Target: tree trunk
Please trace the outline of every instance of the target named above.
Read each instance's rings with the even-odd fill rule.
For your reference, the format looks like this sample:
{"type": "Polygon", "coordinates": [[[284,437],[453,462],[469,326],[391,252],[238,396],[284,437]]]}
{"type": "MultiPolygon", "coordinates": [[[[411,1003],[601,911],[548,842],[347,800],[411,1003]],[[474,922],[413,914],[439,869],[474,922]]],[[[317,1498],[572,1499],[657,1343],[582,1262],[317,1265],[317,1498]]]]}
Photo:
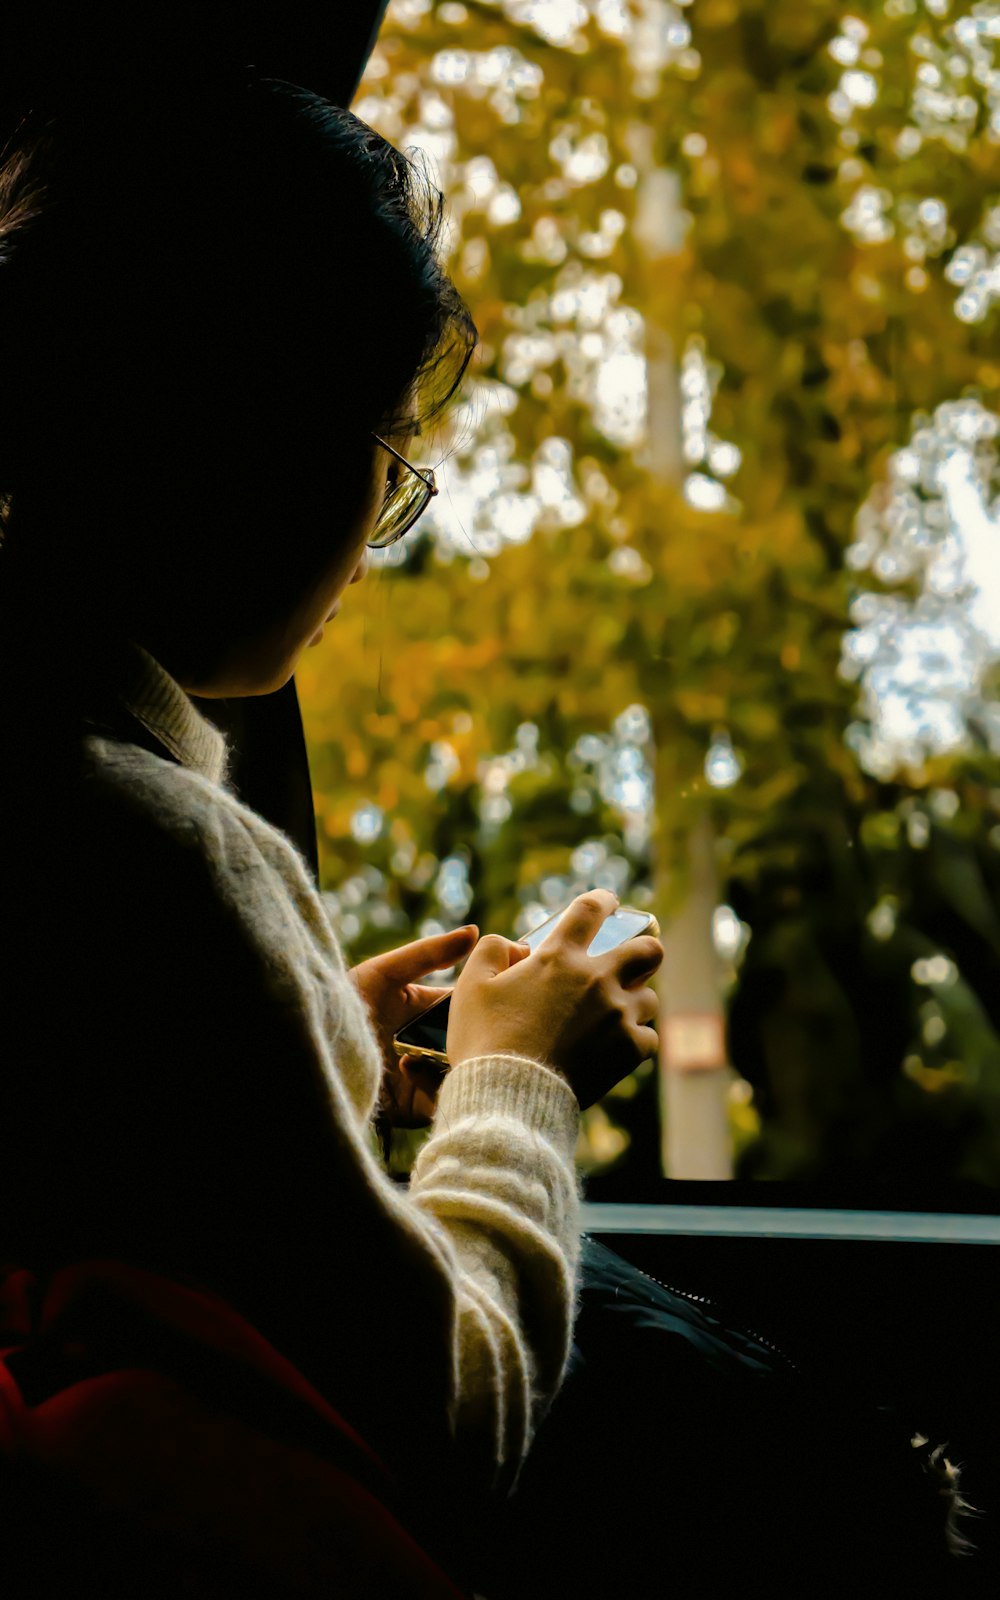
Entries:
{"type": "MultiPolygon", "coordinates": [[[[662,929],[665,957],[658,979],[659,994],[661,1161],[665,1176],[680,1179],[731,1179],[733,1159],[727,1097],[732,1074],[726,1060],[719,960],[712,936],[712,918],[718,899],[713,833],[708,815],[702,812],[687,838],[687,886],[680,912],[666,920],[662,929]]],[[[661,905],[668,895],[664,879],[670,863],[657,863],[656,901],[661,905]]]]}
{"type": "MultiPolygon", "coordinates": [[[[726,1063],[720,966],[712,935],[712,919],[718,900],[713,831],[707,811],[701,812],[684,847],[689,869],[688,890],[680,911],[669,919],[664,913],[671,864],[662,831],[657,841],[655,900],[663,933],[665,959],[659,973],[661,1158],[664,1175],[674,1178],[727,1179],[732,1177],[733,1161],[727,1097],[732,1075],[726,1063]]],[[[684,471],[677,364],[669,331],[646,318],[649,435],[646,450],[646,468],[656,480],[679,487],[684,471]]],[[[654,279],[657,263],[678,250],[684,241],[679,187],[675,174],[655,165],[649,129],[635,129],[632,149],[640,174],[635,237],[642,250],[647,284],[654,279]]],[[[678,779],[671,754],[657,737],[656,804],[661,809],[678,779]]]]}

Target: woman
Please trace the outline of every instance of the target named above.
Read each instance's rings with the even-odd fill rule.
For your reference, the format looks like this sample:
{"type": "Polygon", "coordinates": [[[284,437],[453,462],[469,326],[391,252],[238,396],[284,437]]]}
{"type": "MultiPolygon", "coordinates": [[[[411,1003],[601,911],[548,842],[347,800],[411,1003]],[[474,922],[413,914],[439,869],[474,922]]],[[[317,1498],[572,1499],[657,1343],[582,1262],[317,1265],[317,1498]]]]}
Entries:
{"type": "MultiPolygon", "coordinates": [[[[563,1592],[573,1554],[572,1592],[605,1592],[624,1568],[607,1540],[598,1561],[580,1537],[579,1519],[614,1504],[619,1539],[627,1533],[629,1600],[659,1591],[661,1506],[669,1549],[716,1558],[717,1593],[732,1585],[716,1520],[755,1533],[775,1584],[857,1498],[849,1448],[839,1478],[806,1470],[820,1427],[800,1388],[768,1381],[768,1355],[588,1246],[572,1381],[564,1389],[581,1268],[574,1152],[579,1112],[653,1051],[659,941],[643,937],[597,960],[585,952],[614,899],[603,891],[580,897],[540,954],[469,927],[347,969],[304,864],[286,837],[239,803],[226,784],[226,742],[188,698],[266,695],[281,687],[367,568],[366,550],[405,534],[432,487],[411,453],[457,387],[476,334],[434,254],[441,207],[399,154],[357,119],[292,86],[237,70],[83,85],[54,117],[28,119],[8,153],[0,196],[0,335],[5,375],[0,482],[5,498],[0,574],[0,712],[9,760],[0,799],[6,954],[0,971],[4,1114],[0,1127],[0,1260],[44,1272],[97,1257],[210,1291],[266,1338],[391,1466],[425,1539],[453,1551],[463,1517],[497,1509],[493,1556],[474,1548],[464,1568],[493,1596],[563,1592]],[[450,1010],[450,1072],[438,1092],[392,1054],[391,1033],[434,995],[420,980],[468,955],[450,1010]],[[368,1136],[378,1101],[404,1121],[431,1110],[434,1123],[406,1193],[384,1175],[368,1136]],[[769,1431],[773,1473],[794,1453],[799,1500],[771,1495],[756,1430],[769,1431]],[[517,1496],[504,1500],[557,1393],[517,1496]],[[627,1526],[632,1482],[644,1492],[641,1526],[627,1526]],[[631,1374],[623,1406],[610,1375],[631,1374]]],[[[923,1504],[884,1541],[918,1539],[923,1504]]],[[[853,1570],[873,1572],[870,1540],[853,1570]]]]}
{"type": "Polygon", "coordinates": [[[434,254],[441,205],[402,156],[354,116],[288,84],[235,70],[86,85],[52,117],[28,119],[7,154],[0,205],[0,330],[5,380],[0,486],[5,496],[0,586],[2,712],[9,766],[0,807],[8,951],[2,979],[5,1115],[0,1136],[0,1260],[44,1268],[99,1256],[218,1294],[289,1359],[411,1488],[460,1478],[474,1503],[511,1485],[564,1372],[570,1344],[579,1236],[574,1154],[580,1110],[653,1052],[659,941],[646,937],[596,960],[586,948],[616,900],[604,890],[578,898],[542,956],[471,927],[348,969],[295,847],[226,788],[226,742],[188,697],[258,696],[279,690],[368,567],[366,551],[404,534],[427,495],[409,452],[455,391],[474,344],[475,328],[434,254]],[[433,994],[419,980],[467,955],[449,1021],[450,1071],[408,1193],[389,1180],[374,1156],[368,1129],[379,1096],[405,1107],[417,1081],[395,1062],[390,1035],[433,994]]]}

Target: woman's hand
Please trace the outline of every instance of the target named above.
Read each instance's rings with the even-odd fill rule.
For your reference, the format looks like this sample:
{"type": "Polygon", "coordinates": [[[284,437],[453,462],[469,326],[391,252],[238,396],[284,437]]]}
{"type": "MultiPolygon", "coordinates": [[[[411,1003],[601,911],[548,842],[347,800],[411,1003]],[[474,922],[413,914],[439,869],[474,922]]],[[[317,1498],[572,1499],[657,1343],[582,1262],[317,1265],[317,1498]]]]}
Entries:
{"type": "Polygon", "coordinates": [[[658,938],[642,934],[601,955],[590,956],[589,947],[604,921],[619,903],[616,896],[605,890],[593,890],[577,897],[528,960],[529,947],[492,935],[480,941],[457,982],[449,1013],[447,1049],[453,1072],[473,1056],[511,1052],[548,1064],[567,1078],[582,1108],[589,1107],[658,1048],[658,1037],[654,1027],[659,1003],[651,979],[663,961],[664,949],[658,938]]]}
{"type": "Polygon", "coordinates": [[[437,1096],[446,1068],[430,1059],[416,1056],[397,1056],[392,1040],[395,1033],[406,1023],[451,990],[425,985],[417,980],[431,973],[449,968],[466,957],[478,940],[478,929],[471,925],[444,934],[425,938],[359,964],[348,973],[366,1005],[382,1051],[384,1068],[379,1116],[391,1126],[413,1128],[427,1125],[433,1118],[437,1096]]]}

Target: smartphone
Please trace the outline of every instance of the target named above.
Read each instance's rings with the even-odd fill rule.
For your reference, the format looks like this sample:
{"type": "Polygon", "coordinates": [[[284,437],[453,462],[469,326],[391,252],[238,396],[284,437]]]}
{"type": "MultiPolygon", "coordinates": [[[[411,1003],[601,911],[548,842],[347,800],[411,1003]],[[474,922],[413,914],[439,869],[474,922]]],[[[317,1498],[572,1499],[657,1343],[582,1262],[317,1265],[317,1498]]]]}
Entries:
{"type": "MultiPolygon", "coordinates": [[[[394,1045],[399,1056],[410,1054],[429,1057],[447,1065],[446,1043],[451,994],[443,997],[410,1021],[394,1037],[394,1045]]],[[[588,949],[589,955],[600,955],[643,933],[659,934],[659,927],[651,913],[621,906],[606,918],[588,949]]],[[[543,922],[518,942],[527,943],[533,951],[545,940],[566,914],[568,907],[543,922]]]]}

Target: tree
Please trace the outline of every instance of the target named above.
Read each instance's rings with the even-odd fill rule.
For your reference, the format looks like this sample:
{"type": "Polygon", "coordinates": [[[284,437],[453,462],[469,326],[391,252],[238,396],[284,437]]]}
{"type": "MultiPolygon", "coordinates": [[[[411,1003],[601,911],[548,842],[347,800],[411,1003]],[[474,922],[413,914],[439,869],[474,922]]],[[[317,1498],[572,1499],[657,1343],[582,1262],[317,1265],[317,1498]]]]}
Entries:
{"type": "MultiPolygon", "coordinates": [[[[324,871],[347,942],[360,956],[434,917],[520,931],[585,884],[605,880],[673,925],[690,899],[690,840],[706,837],[731,912],[723,981],[731,1000],[731,1131],[750,1168],[769,1176],[872,1168],[911,1114],[944,1140],[947,1121],[961,1126],[945,1165],[993,1180],[996,1023],[984,999],[996,899],[986,881],[1000,788],[988,740],[897,770],[862,760],[857,682],[846,653],[863,581],[875,598],[896,580],[860,577],[855,519],[912,435],[911,417],[962,397],[995,410],[1000,371],[990,359],[992,202],[998,176],[985,23],[961,30],[938,4],[918,14],[903,0],[847,17],[826,0],[582,3],[536,6],[396,0],[355,109],[398,143],[421,146],[449,200],[449,264],[481,327],[481,354],[449,438],[435,514],[299,674],[316,782],[324,871]],[[920,849],[884,844],[942,792],[957,797],[958,819],[927,822],[953,848],[941,884],[977,866],[986,905],[974,930],[961,895],[926,898],[920,849]],[[947,1004],[964,1018],[960,1058],[928,1047],[916,962],[943,959],[957,968],[947,1004]],[[875,978],[889,985],[901,1021],[875,1051],[865,1036],[875,978]],[[829,1061],[816,1059],[809,1040],[829,1040],[829,1061]]],[[[622,1096],[594,1111],[581,1153],[593,1168],[629,1159],[622,1096]]],[[[653,1113],[649,1075],[623,1093],[653,1113]]]]}

